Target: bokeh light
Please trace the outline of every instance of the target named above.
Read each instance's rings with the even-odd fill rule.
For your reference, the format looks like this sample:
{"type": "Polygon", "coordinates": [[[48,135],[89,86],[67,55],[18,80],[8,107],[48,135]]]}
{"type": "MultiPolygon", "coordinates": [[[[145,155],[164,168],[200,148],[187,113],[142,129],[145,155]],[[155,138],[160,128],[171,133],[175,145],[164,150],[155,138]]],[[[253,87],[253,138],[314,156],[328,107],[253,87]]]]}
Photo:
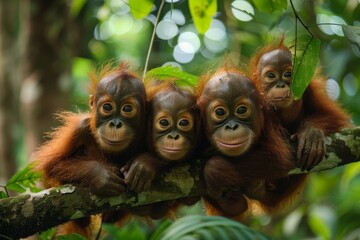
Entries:
{"type": "Polygon", "coordinates": [[[346,22],[341,18],[339,16],[322,14],[318,14],[316,20],[319,25],[319,27],[325,34],[329,35],[333,35],[344,36],[341,25],[346,24],[346,22]]]}
{"type": "Polygon", "coordinates": [[[344,78],[343,81],[343,85],[344,91],[345,91],[347,95],[351,96],[355,96],[358,91],[359,87],[359,86],[358,82],[356,78],[352,73],[348,73],[344,78]]]}
{"type": "Polygon", "coordinates": [[[134,23],[133,17],[132,16],[128,14],[122,15],[116,14],[114,14],[110,17],[108,26],[111,35],[120,35],[128,33],[132,28],[134,23]]]}
{"type": "Polygon", "coordinates": [[[185,17],[181,10],[175,9],[168,11],[165,15],[163,19],[169,19],[175,22],[176,24],[181,26],[185,24],[186,20],[185,21],[185,17]]]}
{"type": "Polygon", "coordinates": [[[130,13],[130,8],[129,4],[124,1],[115,0],[111,0],[109,3],[109,5],[112,11],[117,13],[118,14],[124,15],[125,14],[130,13]]]}
{"type": "Polygon", "coordinates": [[[94,32],[94,37],[95,39],[104,41],[109,39],[111,36],[111,32],[109,30],[109,22],[107,21],[104,22],[99,24],[95,27],[94,32]]]}
{"type": "Polygon", "coordinates": [[[326,82],[326,90],[328,95],[331,99],[336,100],[340,97],[340,87],[336,80],[332,79],[328,79],[326,82]]]}
{"type": "Polygon", "coordinates": [[[191,62],[195,55],[195,53],[193,46],[190,43],[186,42],[179,42],[175,47],[173,52],[173,56],[176,61],[180,63],[186,63],[191,62]]]}
{"type": "Polygon", "coordinates": [[[183,32],[179,35],[178,42],[178,43],[182,43],[183,42],[188,43],[193,47],[193,51],[196,52],[200,49],[201,43],[199,38],[195,33],[191,32],[183,32]]]}
{"type": "Polygon", "coordinates": [[[237,1],[233,1],[231,5],[231,10],[235,18],[236,18],[241,21],[249,21],[253,19],[254,13],[254,9],[251,4],[244,0],[235,0],[237,1]]]}
{"type": "Polygon", "coordinates": [[[217,53],[223,51],[228,45],[228,41],[227,36],[226,29],[223,23],[217,19],[213,19],[209,30],[205,33],[204,38],[204,43],[206,47],[207,48],[211,51],[217,53]]]}
{"type": "Polygon", "coordinates": [[[162,19],[158,24],[156,30],[157,37],[164,40],[168,40],[174,38],[178,33],[179,32],[178,27],[173,20],[169,19],[162,19]]]}

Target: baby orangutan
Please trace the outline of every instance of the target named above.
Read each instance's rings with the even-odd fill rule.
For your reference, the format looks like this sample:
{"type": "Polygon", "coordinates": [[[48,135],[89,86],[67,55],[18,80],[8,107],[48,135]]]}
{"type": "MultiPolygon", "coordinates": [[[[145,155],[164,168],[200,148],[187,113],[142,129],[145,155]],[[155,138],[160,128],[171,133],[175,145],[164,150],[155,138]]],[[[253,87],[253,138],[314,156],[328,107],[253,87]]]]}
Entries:
{"type": "Polygon", "coordinates": [[[248,202],[243,193],[246,187],[257,185],[265,180],[276,179],[287,175],[288,171],[293,168],[290,149],[284,140],[281,129],[276,118],[261,97],[251,80],[234,67],[222,67],[211,76],[204,76],[201,80],[199,86],[200,97],[198,101],[201,111],[205,133],[209,141],[209,158],[206,163],[204,171],[204,177],[209,196],[205,200],[208,214],[215,215],[222,215],[234,217],[245,213],[248,208],[248,202]]]}
{"type": "MultiPolygon", "coordinates": [[[[191,88],[181,88],[176,85],[175,80],[165,80],[161,81],[149,82],[146,87],[149,105],[148,144],[149,152],[143,154],[122,169],[125,176],[125,181],[133,191],[139,192],[148,189],[156,176],[158,176],[169,167],[196,159],[196,152],[199,138],[200,128],[200,120],[199,111],[196,106],[196,98],[191,88]]],[[[192,204],[198,200],[193,198],[180,201],[167,201],[139,207],[133,209],[132,212],[137,215],[149,216],[154,219],[158,219],[165,216],[171,209],[175,209],[179,203],[192,204]]]]}
{"type": "MultiPolygon", "coordinates": [[[[123,63],[113,70],[105,68],[98,78],[92,78],[92,86],[90,100],[91,113],[59,113],[60,118],[64,123],[50,134],[51,139],[39,148],[35,153],[33,158],[36,162],[36,168],[43,172],[44,183],[47,188],[64,184],[74,184],[89,188],[95,194],[102,196],[115,196],[125,191],[126,186],[120,170],[127,162],[145,150],[145,107],[146,95],[144,85],[138,76],[129,70],[128,64],[123,63]]],[[[58,227],[57,235],[73,233],[78,233],[88,238],[93,236],[90,216],[71,221],[58,227]]]]}

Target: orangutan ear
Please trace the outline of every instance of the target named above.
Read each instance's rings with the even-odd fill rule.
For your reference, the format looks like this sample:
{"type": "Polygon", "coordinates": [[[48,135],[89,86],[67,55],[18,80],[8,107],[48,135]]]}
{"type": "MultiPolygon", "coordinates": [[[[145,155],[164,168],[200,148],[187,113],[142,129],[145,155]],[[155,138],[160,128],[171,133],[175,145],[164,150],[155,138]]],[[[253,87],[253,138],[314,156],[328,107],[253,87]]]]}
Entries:
{"type": "Polygon", "coordinates": [[[91,109],[93,109],[94,100],[94,96],[92,95],[90,95],[89,98],[89,104],[91,109]]]}

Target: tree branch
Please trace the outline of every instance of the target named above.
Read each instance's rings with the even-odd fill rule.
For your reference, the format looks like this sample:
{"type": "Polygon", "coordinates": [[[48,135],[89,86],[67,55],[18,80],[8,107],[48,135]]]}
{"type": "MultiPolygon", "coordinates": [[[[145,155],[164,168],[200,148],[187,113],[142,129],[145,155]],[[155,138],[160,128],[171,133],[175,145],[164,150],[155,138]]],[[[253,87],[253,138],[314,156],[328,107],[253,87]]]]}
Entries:
{"type": "MultiPolygon", "coordinates": [[[[69,220],[102,212],[115,210],[153,203],[160,201],[170,200],[190,196],[200,196],[204,193],[205,188],[201,180],[202,172],[201,161],[198,160],[190,165],[182,165],[172,168],[163,175],[152,191],[143,192],[138,194],[128,192],[116,197],[106,198],[101,198],[94,195],[86,189],[70,185],[66,185],[55,188],[48,189],[35,194],[24,194],[16,197],[3,199],[0,200],[0,235],[7,236],[13,238],[25,237],[47,229],[65,222],[69,220]]],[[[356,128],[345,130],[327,137],[326,140],[327,154],[324,160],[310,172],[317,172],[331,169],[360,160],[360,126],[356,128]]],[[[294,169],[288,174],[295,174],[306,173],[298,169],[294,169]]]]}

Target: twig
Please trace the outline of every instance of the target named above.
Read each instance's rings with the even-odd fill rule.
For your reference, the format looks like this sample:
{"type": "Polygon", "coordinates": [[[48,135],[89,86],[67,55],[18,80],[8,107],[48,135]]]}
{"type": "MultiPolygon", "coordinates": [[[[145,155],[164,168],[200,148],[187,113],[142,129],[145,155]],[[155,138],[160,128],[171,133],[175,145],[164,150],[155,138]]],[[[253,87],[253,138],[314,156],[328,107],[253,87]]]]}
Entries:
{"type": "Polygon", "coordinates": [[[165,1],[166,0],[162,0],[161,4],[160,4],[159,8],[154,25],[154,29],[153,30],[150,42],[146,59],[145,64],[143,75],[143,77],[144,79],[147,71],[150,56],[153,45],[153,44],[155,37],[156,30],[160,16],[160,14],[164,5],[165,1]]]}
{"type": "Polygon", "coordinates": [[[296,11],[296,10],[293,4],[292,0],[289,0],[293,11],[295,15],[297,21],[298,19],[299,21],[303,26],[312,36],[312,37],[316,38],[316,37],[311,31],[308,27],[302,20],[301,18],[296,11]]]}

